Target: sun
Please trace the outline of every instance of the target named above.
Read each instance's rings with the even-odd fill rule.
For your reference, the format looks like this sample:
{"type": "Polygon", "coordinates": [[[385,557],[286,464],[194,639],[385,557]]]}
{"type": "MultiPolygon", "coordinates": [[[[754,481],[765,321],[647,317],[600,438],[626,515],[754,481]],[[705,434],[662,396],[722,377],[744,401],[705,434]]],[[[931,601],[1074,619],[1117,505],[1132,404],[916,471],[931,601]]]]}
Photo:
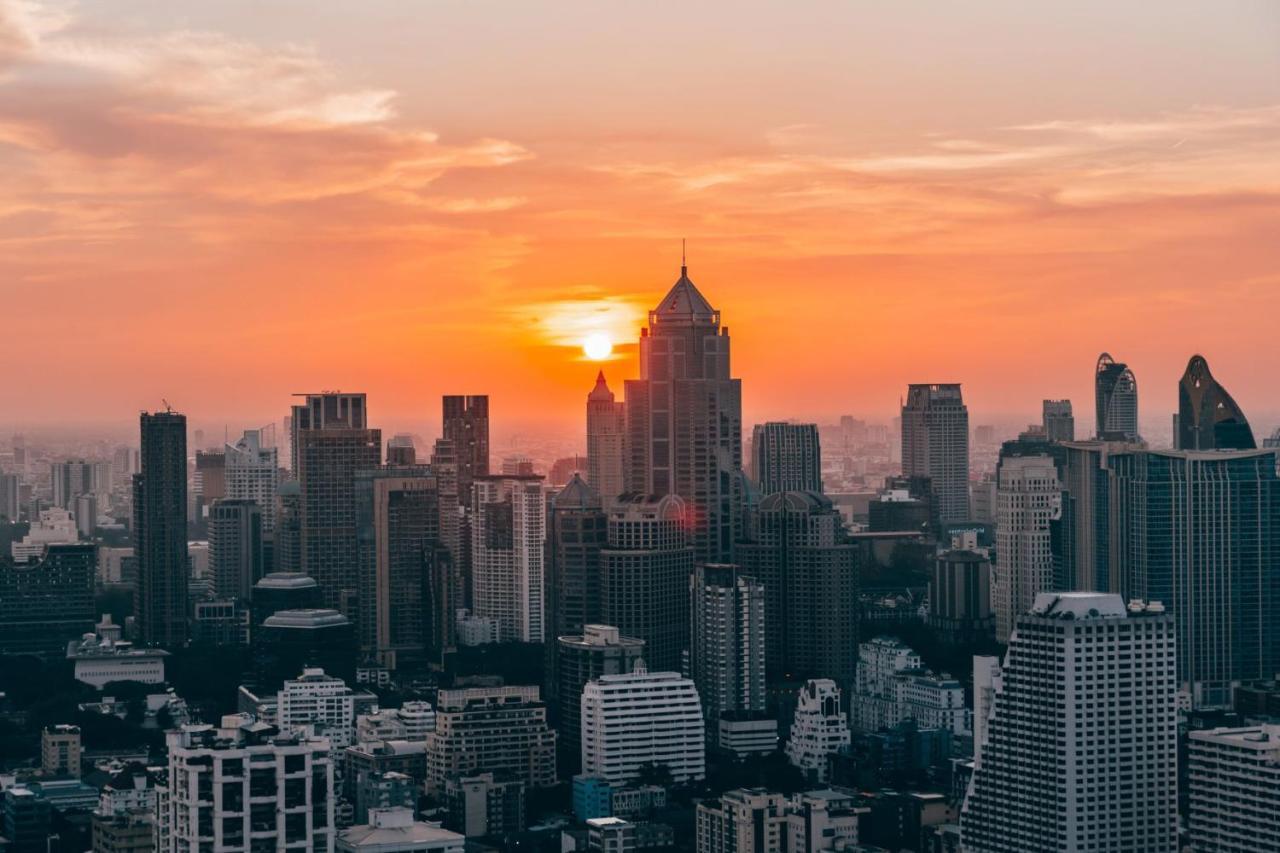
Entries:
{"type": "Polygon", "coordinates": [[[584,340],[582,346],[586,358],[593,361],[599,361],[607,359],[612,352],[613,344],[608,334],[602,331],[597,331],[589,334],[584,340]]]}

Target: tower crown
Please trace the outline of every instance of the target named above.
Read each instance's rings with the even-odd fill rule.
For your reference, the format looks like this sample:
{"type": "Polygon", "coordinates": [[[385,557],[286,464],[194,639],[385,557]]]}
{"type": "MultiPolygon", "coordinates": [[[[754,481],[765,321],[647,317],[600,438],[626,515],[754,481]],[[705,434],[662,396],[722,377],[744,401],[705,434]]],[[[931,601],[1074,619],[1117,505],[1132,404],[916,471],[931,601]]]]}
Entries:
{"type": "Polygon", "coordinates": [[[650,326],[677,325],[718,325],[720,320],[719,312],[714,309],[689,278],[687,274],[687,266],[682,266],[680,277],[657,307],[649,313],[650,326]]]}
{"type": "Polygon", "coordinates": [[[602,369],[598,374],[595,386],[588,396],[588,401],[593,402],[613,402],[615,398],[614,393],[609,389],[602,369]]]}

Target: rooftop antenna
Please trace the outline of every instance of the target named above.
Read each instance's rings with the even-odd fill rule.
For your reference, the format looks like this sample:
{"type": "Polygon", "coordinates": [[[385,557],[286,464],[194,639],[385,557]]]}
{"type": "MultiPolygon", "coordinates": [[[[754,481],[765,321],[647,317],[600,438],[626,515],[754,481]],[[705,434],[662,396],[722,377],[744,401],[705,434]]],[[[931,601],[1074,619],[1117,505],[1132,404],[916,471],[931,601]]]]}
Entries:
{"type": "Polygon", "coordinates": [[[681,268],[683,276],[687,275],[687,266],[686,243],[686,239],[682,237],[682,264],[681,268]]]}

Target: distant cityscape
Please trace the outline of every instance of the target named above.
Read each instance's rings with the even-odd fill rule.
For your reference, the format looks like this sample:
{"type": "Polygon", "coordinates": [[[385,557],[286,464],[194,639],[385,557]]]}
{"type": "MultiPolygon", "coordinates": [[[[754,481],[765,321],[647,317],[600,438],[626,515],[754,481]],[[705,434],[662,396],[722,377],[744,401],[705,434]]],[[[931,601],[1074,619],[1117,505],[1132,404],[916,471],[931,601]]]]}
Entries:
{"type": "Polygon", "coordinates": [[[583,392],[582,433],[501,449],[490,439],[504,416],[480,387],[441,399],[439,436],[382,433],[374,400],[357,391],[316,391],[281,400],[281,420],[218,441],[167,405],[139,416],[136,442],[12,435],[0,447],[0,853],[346,851],[689,851],[693,853],[1188,851],[1280,851],[1280,433],[1258,434],[1205,357],[1190,352],[1184,375],[1140,379],[1177,388],[1178,409],[1167,418],[1143,411],[1135,371],[1106,352],[1093,365],[1094,401],[1044,399],[1041,420],[1013,433],[971,421],[962,383],[910,383],[893,421],[744,423],[728,324],[683,267],[638,331],[638,378],[621,381],[603,370],[583,392]],[[1147,420],[1170,425],[1144,436],[1147,420]]]}

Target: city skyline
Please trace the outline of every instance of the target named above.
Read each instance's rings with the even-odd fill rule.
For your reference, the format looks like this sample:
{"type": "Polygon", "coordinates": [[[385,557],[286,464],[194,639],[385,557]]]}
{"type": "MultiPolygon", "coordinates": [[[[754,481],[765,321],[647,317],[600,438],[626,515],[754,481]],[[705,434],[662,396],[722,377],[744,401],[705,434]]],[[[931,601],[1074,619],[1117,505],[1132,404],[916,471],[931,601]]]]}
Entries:
{"type": "Polygon", "coordinates": [[[1255,421],[1267,416],[1266,380],[1280,365],[1266,335],[1274,306],[1276,179],[1275,19],[1263,5],[1238,3],[1207,16],[1196,3],[1166,3],[1154,28],[1140,9],[1086,2],[1059,13],[996,1],[930,12],[814,2],[792,13],[752,6],[727,21],[714,9],[620,13],[572,3],[550,10],[509,9],[499,18],[452,4],[408,14],[390,2],[298,15],[287,2],[272,10],[96,1],[77,4],[0,3],[4,165],[13,178],[3,217],[1,275],[16,351],[34,348],[44,312],[58,302],[60,325],[79,345],[44,352],[39,370],[13,370],[4,384],[23,407],[6,418],[15,426],[131,414],[169,398],[197,424],[275,421],[283,396],[313,387],[357,388],[369,394],[383,425],[429,419],[438,396],[478,387],[492,396],[496,417],[525,428],[565,429],[601,364],[585,358],[583,343],[613,343],[605,371],[612,388],[636,375],[635,340],[646,310],[673,275],[686,237],[691,270],[713,304],[733,304],[738,371],[754,378],[742,401],[746,421],[890,412],[909,382],[962,382],[974,413],[1031,418],[1042,398],[1090,400],[1088,365],[1103,351],[1117,352],[1139,375],[1147,417],[1176,410],[1176,380],[1191,353],[1203,353],[1255,421]],[[804,346],[826,365],[822,381],[800,381],[779,353],[804,346]],[[843,317],[844,335],[812,335],[812,317],[843,317]],[[940,341],[957,336],[991,344],[947,349],[940,341]],[[777,34],[807,50],[772,53],[777,34]],[[1192,64],[1213,69],[1189,82],[1178,72],[1192,64]],[[1092,73],[1073,73],[1087,47],[1092,73]],[[915,62],[927,45],[937,63],[915,62]]]}

